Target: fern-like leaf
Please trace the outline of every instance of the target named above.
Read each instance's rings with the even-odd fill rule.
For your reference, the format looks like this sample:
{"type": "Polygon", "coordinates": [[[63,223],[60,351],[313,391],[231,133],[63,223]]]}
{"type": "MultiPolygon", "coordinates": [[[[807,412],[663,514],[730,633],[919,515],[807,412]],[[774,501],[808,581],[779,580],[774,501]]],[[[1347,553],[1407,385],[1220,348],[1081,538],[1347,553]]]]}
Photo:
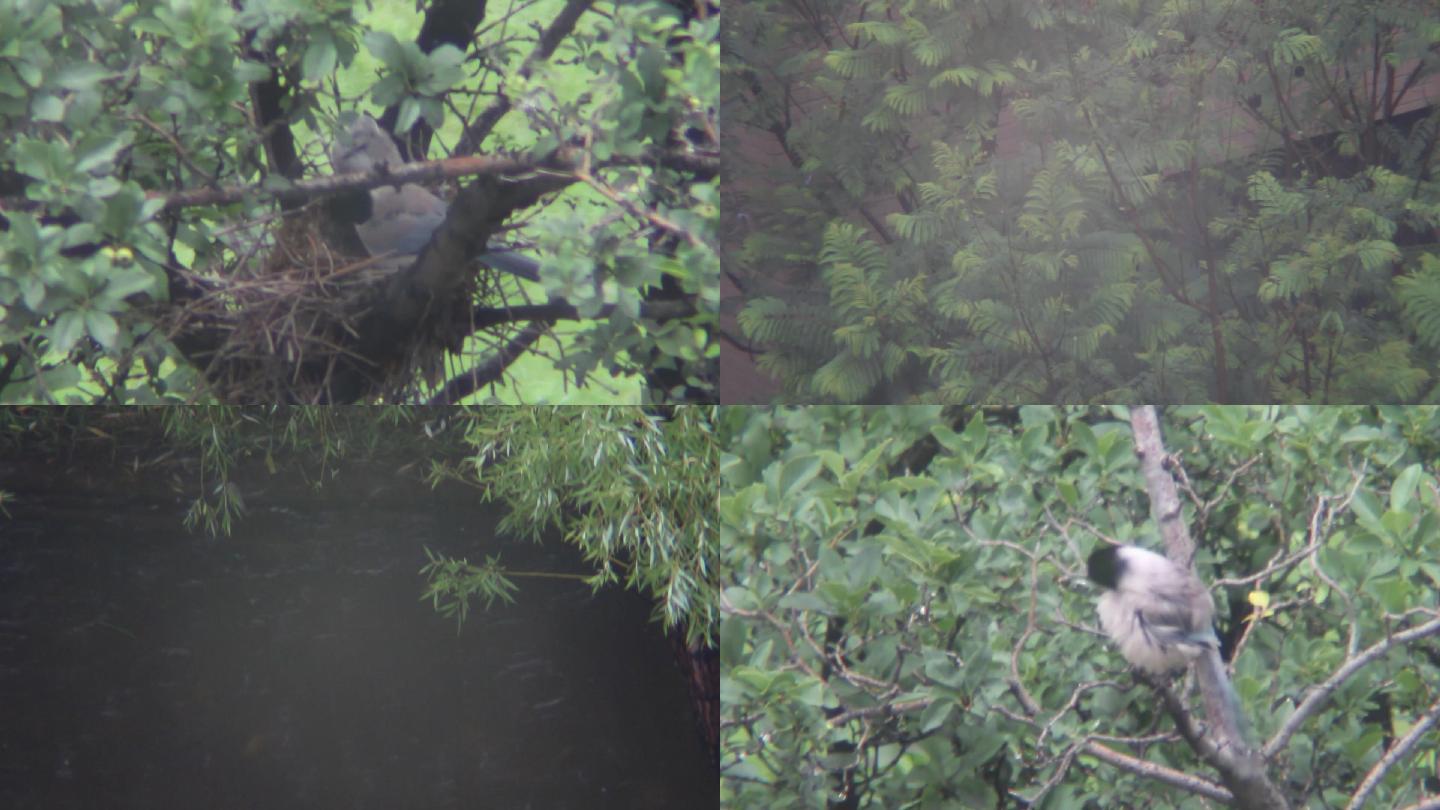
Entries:
{"type": "Polygon", "coordinates": [[[1421,257],[1422,267],[1413,273],[1398,277],[1395,282],[1405,319],[1422,343],[1432,348],[1440,348],[1440,259],[1430,253],[1421,257]]]}

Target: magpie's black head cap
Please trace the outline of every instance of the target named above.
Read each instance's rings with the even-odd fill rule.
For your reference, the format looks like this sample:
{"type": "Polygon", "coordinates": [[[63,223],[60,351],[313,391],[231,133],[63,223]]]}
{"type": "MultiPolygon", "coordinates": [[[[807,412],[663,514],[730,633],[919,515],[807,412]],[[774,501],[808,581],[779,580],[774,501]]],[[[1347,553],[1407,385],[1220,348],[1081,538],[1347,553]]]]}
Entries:
{"type": "Polygon", "coordinates": [[[1119,555],[1119,546],[1103,545],[1089,555],[1087,562],[1087,575],[1090,580],[1108,589],[1114,589],[1119,578],[1123,564],[1119,555]]]}

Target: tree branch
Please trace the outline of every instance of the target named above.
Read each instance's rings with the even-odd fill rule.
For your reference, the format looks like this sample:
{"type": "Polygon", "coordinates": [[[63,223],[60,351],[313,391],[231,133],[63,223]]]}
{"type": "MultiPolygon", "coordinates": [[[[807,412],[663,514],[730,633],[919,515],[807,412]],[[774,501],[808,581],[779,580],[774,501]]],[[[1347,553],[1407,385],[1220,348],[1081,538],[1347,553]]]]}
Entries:
{"type": "MultiPolygon", "coordinates": [[[[1216,666],[1197,666],[1196,672],[1204,699],[1208,727],[1204,745],[1198,745],[1200,738],[1190,736],[1196,731],[1179,722],[1186,714],[1182,709],[1176,717],[1182,731],[1207,761],[1220,772],[1223,781],[1234,795],[1236,806],[1248,808],[1289,808],[1285,795],[1267,777],[1265,760],[1245,742],[1238,710],[1225,697],[1227,685],[1218,681],[1224,677],[1223,666],[1216,666]]],[[[1194,543],[1184,522],[1175,480],[1169,469],[1173,463],[1164,450],[1155,407],[1146,405],[1132,410],[1131,421],[1137,454],[1151,505],[1152,515],[1159,528],[1170,559],[1189,568],[1194,557],[1194,543]]]]}
{"type": "Polygon", "coordinates": [[[1440,633],[1440,618],[1383,639],[1349,660],[1321,684],[1312,688],[1304,699],[1273,738],[1261,749],[1267,758],[1275,756],[1287,746],[1290,739],[1299,729],[1346,680],[1393,648],[1413,641],[1440,633]]]}
{"type": "Polygon", "coordinates": [[[540,163],[500,157],[477,157],[469,156],[403,164],[397,167],[383,166],[373,171],[329,175],[296,182],[283,188],[265,188],[261,185],[188,190],[169,194],[154,192],[147,193],[148,198],[165,200],[163,211],[195,206],[227,204],[257,197],[274,197],[283,201],[303,200],[345,191],[371,189],[384,186],[411,183],[423,184],[472,175],[518,174],[544,170],[570,172],[575,151],[563,148],[551,160],[540,163]]]}
{"type": "MultiPolygon", "coordinates": [[[[528,80],[537,61],[547,60],[575,27],[581,15],[593,5],[594,0],[570,0],[541,35],[536,47],[525,59],[517,71],[518,77],[528,80]]],[[[511,108],[511,102],[508,94],[502,92],[466,129],[455,149],[457,153],[467,155],[475,152],[496,124],[511,108]]]]}
{"type": "MultiPolygon", "coordinates": [[[[286,204],[345,191],[362,190],[407,183],[423,184],[473,175],[521,175],[538,172],[571,175],[579,160],[579,152],[573,147],[562,147],[547,159],[539,161],[497,157],[462,156],[433,161],[412,162],[395,167],[382,167],[372,172],[327,175],[267,189],[264,184],[186,190],[172,193],[147,192],[147,198],[164,200],[163,210],[175,210],[188,207],[229,204],[249,199],[273,197],[286,204]]],[[[642,158],[618,158],[602,163],[602,169],[659,164],[678,171],[705,172],[718,171],[719,159],[711,155],[688,153],[661,153],[653,151],[642,158]]],[[[27,210],[38,207],[29,200],[0,200],[0,208],[27,210]]]]}
{"type": "MultiPolygon", "coordinates": [[[[617,308],[617,304],[604,304],[595,315],[582,315],[575,306],[559,301],[552,301],[546,304],[528,305],[508,307],[476,307],[472,312],[472,322],[477,330],[498,325],[523,321],[541,321],[552,324],[561,320],[598,320],[610,317],[617,308]]],[[[640,317],[649,320],[664,320],[687,317],[697,314],[695,307],[684,301],[660,301],[641,304],[640,317]]]]}
{"type": "Polygon", "coordinates": [[[1115,767],[1168,784],[1222,803],[1229,804],[1234,801],[1234,796],[1222,787],[1213,783],[1186,773],[1139,758],[1130,756],[1091,740],[1085,743],[1085,752],[1115,767]]]}
{"type": "Polygon", "coordinates": [[[523,329],[493,356],[489,360],[460,376],[453,378],[426,403],[429,405],[451,405],[488,384],[499,381],[507,368],[548,330],[548,324],[533,324],[523,329]]]}
{"type": "Polygon", "coordinates": [[[1440,699],[1437,699],[1405,736],[1395,742],[1381,759],[1370,770],[1347,806],[1347,810],[1359,810],[1387,773],[1405,757],[1435,725],[1440,715],[1440,699]]]}

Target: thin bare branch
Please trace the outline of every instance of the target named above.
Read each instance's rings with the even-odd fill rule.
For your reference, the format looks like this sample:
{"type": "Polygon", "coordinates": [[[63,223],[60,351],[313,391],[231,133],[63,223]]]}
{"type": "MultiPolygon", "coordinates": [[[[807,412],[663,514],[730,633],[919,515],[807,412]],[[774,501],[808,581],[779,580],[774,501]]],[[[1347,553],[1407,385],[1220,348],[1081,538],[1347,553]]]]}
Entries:
{"type": "Polygon", "coordinates": [[[1359,810],[1389,771],[1406,758],[1423,737],[1435,726],[1440,714],[1440,699],[1437,699],[1418,720],[1408,733],[1394,742],[1384,756],[1370,770],[1347,806],[1347,810],[1359,810]]]}
{"type": "Polygon", "coordinates": [[[1383,639],[1356,656],[1350,658],[1326,680],[1312,689],[1277,733],[1261,750],[1267,759],[1275,756],[1287,746],[1290,739],[1345,681],[1371,663],[1379,659],[1392,649],[1426,637],[1440,634],[1440,617],[1426,623],[1383,639]]]}

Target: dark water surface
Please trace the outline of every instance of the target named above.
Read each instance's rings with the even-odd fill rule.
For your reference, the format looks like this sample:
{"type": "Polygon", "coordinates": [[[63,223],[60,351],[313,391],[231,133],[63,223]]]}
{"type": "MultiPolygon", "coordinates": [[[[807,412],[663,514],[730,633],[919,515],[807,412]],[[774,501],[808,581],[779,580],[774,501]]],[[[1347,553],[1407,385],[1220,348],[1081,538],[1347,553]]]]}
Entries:
{"type": "Polygon", "coordinates": [[[271,511],[256,505],[231,538],[211,540],[184,531],[174,508],[119,501],[32,505],[0,520],[0,807],[7,808],[670,808],[714,808],[718,798],[671,654],[645,599],[612,589],[593,598],[583,582],[521,579],[516,604],[472,612],[462,633],[421,600],[423,545],[477,561],[498,551],[512,568],[583,573],[577,553],[562,544],[503,541],[470,510],[389,511],[362,502],[271,511]]]}

